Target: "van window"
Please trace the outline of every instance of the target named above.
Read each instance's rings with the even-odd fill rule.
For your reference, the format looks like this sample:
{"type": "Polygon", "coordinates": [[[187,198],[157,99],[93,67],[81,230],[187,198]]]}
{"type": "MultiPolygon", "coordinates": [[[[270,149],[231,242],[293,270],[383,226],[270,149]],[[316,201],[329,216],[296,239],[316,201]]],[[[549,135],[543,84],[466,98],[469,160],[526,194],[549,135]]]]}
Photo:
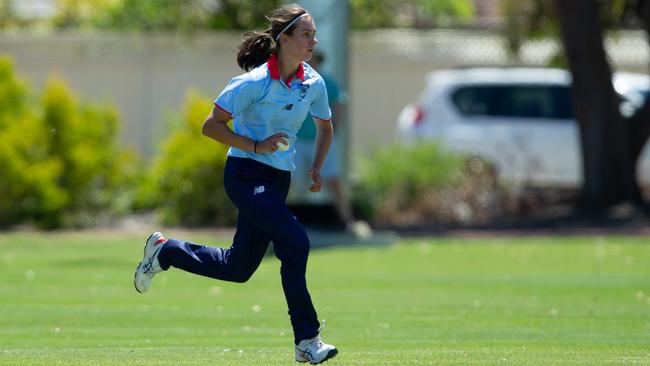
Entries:
{"type": "Polygon", "coordinates": [[[569,86],[551,85],[534,85],[492,85],[466,86],[458,88],[452,95],[453,103],[461,113],[470,116],[483,116],[529,118],[562,119],[573,118],[569,86]]]}

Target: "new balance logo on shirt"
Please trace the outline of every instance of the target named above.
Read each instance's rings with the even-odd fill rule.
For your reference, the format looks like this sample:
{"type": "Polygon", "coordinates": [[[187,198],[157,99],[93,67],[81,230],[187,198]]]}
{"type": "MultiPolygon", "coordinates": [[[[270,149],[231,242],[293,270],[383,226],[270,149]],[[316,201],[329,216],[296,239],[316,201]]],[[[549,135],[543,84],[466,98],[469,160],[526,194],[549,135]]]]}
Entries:
{"type": "Polygon", "coordinates": [[[265,187],[263,186],[257,186],[259,187],[254,187],[253,195],[255,195],[263,193],[265,191],[265,187]]]}

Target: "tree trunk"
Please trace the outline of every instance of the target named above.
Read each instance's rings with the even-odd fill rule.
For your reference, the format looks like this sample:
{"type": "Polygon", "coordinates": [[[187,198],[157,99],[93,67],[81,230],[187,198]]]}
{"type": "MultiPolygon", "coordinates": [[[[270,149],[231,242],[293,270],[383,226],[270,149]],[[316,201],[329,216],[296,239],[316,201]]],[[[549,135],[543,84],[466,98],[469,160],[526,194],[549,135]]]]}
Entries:
{"type": "Polygon", "coordinates": [[[640,198],[638,186],[635,179],[635,170],[631,158],[631,151],[628,139],[628,129],[619,111],[617,97],[612,84],[612,73],[606,57],[603,42],[602,28],[599,23],[596,2],[592,0],[553,0],[559,21],[565,51],[573,79],[572,89],[575,113],[579,126],[583,167],[583,184],[581,193],[580,208],[592,214],[600,214],[613,205],[627,201],[637,202],[640,198]]]}

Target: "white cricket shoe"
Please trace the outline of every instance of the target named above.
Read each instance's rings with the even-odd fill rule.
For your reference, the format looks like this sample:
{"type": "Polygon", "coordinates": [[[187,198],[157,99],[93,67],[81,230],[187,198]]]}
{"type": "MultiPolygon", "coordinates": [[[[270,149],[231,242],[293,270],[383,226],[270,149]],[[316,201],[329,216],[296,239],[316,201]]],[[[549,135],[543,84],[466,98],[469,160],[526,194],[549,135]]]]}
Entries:
{"type": "Polygon", "coordinates": [[[144,255],[142,260],[136,269],[134,277],[134,285],[136,290],[140,293],[148,292],[153,276],[156,274],[163,271],[159,264],[158,257],[159,252],[163,245],[167,240],[160,232],[153,232],[146,241],[144,248],[144,255]]]}
{"type": "Polygon", "coordinates": [[[335,346],[323,343],[319,335],[313,339],[303,340],[295,347],[295,357],[297,362],[303,363],[308,362],[313,365],[321,363],[336,356],[339,352],[335,346]]]}

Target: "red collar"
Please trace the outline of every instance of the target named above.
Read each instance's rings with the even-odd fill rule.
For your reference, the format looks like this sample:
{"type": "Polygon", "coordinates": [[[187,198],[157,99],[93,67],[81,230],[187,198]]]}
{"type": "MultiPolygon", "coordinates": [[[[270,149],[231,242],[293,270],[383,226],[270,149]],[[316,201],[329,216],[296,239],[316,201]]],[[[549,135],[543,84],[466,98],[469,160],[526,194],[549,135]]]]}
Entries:
{"type": "MultiPolygon", "coordinates": [[[[280,76],[279,67],[276,54],[274,52],[270,57],[267,62],[269,72],[272,80],[280,80],[280,76]]],[[[286,83],[289,86],[294,77],[298,77],[301,81],[305,80],[303,63],[301,62],[298,67],[296,74],[291,76],[286,83]]]]}

